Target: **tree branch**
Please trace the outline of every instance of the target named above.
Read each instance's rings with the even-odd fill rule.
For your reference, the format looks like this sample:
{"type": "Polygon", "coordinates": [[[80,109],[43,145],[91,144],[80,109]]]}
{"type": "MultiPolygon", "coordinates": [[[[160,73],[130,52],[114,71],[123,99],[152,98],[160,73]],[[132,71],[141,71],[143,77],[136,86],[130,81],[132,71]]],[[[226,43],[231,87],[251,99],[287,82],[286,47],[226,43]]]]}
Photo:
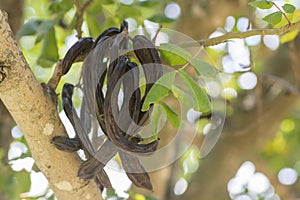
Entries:
{"type": "Polygon", "coordinates": [[[87,0],[83,5],[82,7],[81,4],[79,0],[74,0],[74,3],[76,7],[77,19],[76,24],[77,36],[79,39],[82,38],[82,32],[81,28],[83,23],[83,16],[85,11],[88,7],[93,1],[94,0],[87,0]]]}
{"type": "Polygon", "coordinates": [[[284,26],[279,28],[269,29],[255,29],[244,32],[230,32],[221,36],[216,37],[207,39],[199,40],[196,42],[187,42],[180,44],[180,46],[187,47],[195,46],[199,46],[199,44],[204,47],[217,45],[228,41],[231,39],[241,39],[257,35],[281,35],[288,32],[293,31],[300,28],[300,21],[293,23],[290,25],[288,24],[284,26]]]}
{"type": "Polygon", "coordinates": [[[62,152],[56,149],[50,142],[52,137],[66,134],[64,127],[59,118],[56,105],[52,101],[50,96],[45,93],[43,89],[34,76],[29,67],[22,53],[19,48],[7,21],[7,14],[0,10],[0,33],[2,37],[0,39],[0,78],[0,98],[18,125],[25,136],[26,140],[37,165],[47,178],[58,199],[63,200],[69,200],[102,199],[101,194],[96,185],[93,181],[82,180],[77,177],[77,171],[81,162],[76,154],[62,152]]]}

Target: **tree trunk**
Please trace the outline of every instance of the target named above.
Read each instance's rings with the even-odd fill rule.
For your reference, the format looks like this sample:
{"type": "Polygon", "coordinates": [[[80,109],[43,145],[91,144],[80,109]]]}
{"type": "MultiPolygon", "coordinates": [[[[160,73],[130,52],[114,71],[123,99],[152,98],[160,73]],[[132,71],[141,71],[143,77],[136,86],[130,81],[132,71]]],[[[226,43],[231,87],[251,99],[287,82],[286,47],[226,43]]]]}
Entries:
{"type": "MultiPolygon", "coordinates": [[[[8,152],[12,138],[11,134],[10,133],[12,128],[15,124],[12,118],[7,110],[3,104],[1,100],[0,101],[0,117],[1,115],[0,122],[0,148],[4,149],[5,154],[3,158],[3,163],[8,163],[8,152]]],[[[24,4],[24,0],[9,0],[11,1],[4,0],[0,0],[0,8],[6,11],[9,15],[8,20],[11,28],[14,34],[16,34],[20,27],[22,23],[24,4]],[[18,12],[15,11],[17,10],[18,12]]]]}
{"type": "Polygon", "coordinates": [[[6,12],[0,11],[0,32],[1,36],[0,43],[0,98],[18,125],[25,136],[34,159],[37,165],[47,178],[58,199],[64,200],[102,199],[101,194],[94,181],[88,181],[77,178],[77,171],[81,162],[76,153],[67,153],[57,150],[50,142],[52,137],[67,134],[58,115],[57,107],[49,95],[46,94],[41,86],[36,80],[19,48],[8,23],[6,12]]]}

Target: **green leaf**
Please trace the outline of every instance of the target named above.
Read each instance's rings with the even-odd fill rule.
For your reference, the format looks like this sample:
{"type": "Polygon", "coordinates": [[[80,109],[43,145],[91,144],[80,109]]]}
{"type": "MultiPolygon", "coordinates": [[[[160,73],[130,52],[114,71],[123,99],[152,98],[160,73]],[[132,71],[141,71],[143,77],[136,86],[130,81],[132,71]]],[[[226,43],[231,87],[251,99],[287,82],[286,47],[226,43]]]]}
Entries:
{"type": "Polygon", "coordinates": [[[33,35],[37,33],[38,28],[43,21],[43,20],[36,19],[38,20],[33,20],[29,21],[21,27],[16,36],[17,38],[18,39],[22,37],[23,36],[33,35]]]}
{"type": "Polygon", "coordinates": [[[210,110],[210,102],[206,93],[201,89],[199,85],[196,81],[192,79],[192,77],[182,70],[179,70],[179,73],[185,86],[189,89],[194,100],[194,106],[195,106],[194,110],[204,113],[208,113],[210,110]]]}
{"type": "Polygon", "coordinates": [[[164,98],[169,94],[170,90],[171,87],[174,81],[176,73],[174,70],[163,75],[153,86],[150,90],[146,97],[142,107],[142,111],[145,111],[149,109],[151,103],[156,103],[164,98]]]}
{"type": "Polygon", "coordinates": [[[64,14],[70,10],[70,9],[73,8],[73,4],[74,5],[72,0],[64,0],[60,1],[51,1],[51,2],[49,6],[49,10],[53,13],[58,14],[62,14],[60,13],[64,14]]]}
{"type": "Polygon", "coordinates": [[[59,59],[58,50],[54,26],[45,36],[44,38],[42,50],[37,62],[40,66],[47,68],[52,67],[53,64],[59,59]]]}
{"type": "Polygon", "coordinates": [[[158,50],[160,51],[162,57],[172,66],[176,66],[186,64],[188,61],[193,66],[198,75],[203,75],[212,76],[216,75],[219,71],[218,69],[206,62],[201,60],[198,58],[193,58],[191,54],[189,52],[182,48],[176,45],[168,43],[164,43],[159,46],[158,50]]]}
{"type": "Polygon", "coordinates": [[[138,1],[133,3],[133,5],[136,5],[142,7],[152,7],[157,5],[163,2],[160,1],[162,0],[147,0],[145,1],[138,1]]]}
{"type": "Polygon", "coordinates": [[[247,4],[249,5],[256,8],[265,9],[270,9],[273,5],[272,1],[262,0],[258,0],[254,1],[247,4]]]}
{"type": "Polygon", "coordinates": [[[193,58],[191,62],[191,63],[195,70],[198,76],[199,75],[214,76],[218,73],[220,72],[217,68],[206,62],[201,60],[198,58],[193,58]]]}
{"type": "Polygon", "coordinates": [[[182,48],[176,45],[168,43],[161,43],[158,49],[160,51],[161,55],[171,66],[175,66],[182,65],[186,63],[190,60],[192,56],[189,52],[182,48]]]}
{"type": "Polygon", "coordinates": [[[52,29],[54,29],[54,26],[55,24],[53,20],[49,20],[45,21],[42,21],[44,22],[40,24],[37,30],[37,37],[35,43],[38,43],[39,42],[47,36],[48,32],[52,29]]]}
{"type": "Polygon", "coordinates": [[[283,10],[287,13],[291,13],[290,14],[294,13],[295,9],[296,10],[295,6],[294,6],[290,4],[284,4],[284,6],[282,6],[283,10]]]}
{"type": "Polygon", "coordinates": [[[289,42],[295,39],[297,36],[299,32],[299,30],[294,30],[296,31],[292,31],[285,34],[280,37],[280,42],[283,43],[289,42]]]}
{"type": "Polygon", "coordinates": [[[167,115],[167,117],[174,128],[180,128],[181,124],[181,119],[178,113],[175,111],[168,105],[164,102],[161,103],[161,104],[165,110],[167,115]]]}
{"type": "Polygon", "coordinates": [[[137,17],[141,16],[141,9],[138,7],[134,6],[124,5],[123,4],[118,8],[116,13],[117,15],[120,19],[124,19],[128,17],[130,13],[130,17],[134,18],[137,17]]]}
{"type": "Polygon", "coordinates": [[[276,12],[275,12],[264,17],[263,20],[273,25],[273,26],[279,23],[280,23],[280,22],[282,18],[282,12],[278,11],[276,12]]]}
{"type": "Polygon", "coordinates": [[[160,104],[155,104],[155,105],[152,111],[151,115],[151,119],[150,126],[149,125],[150,130],[151,131],[147,132],[147,135],[142,135],[143,138],[148,138],[157,139],[159,130],[160,130],[167,120],[167,118],[165,110],[160,104]],[[149,133],[150,132],[150,135],[149,133]]]}
{"type": "Polygon", "coordinates": [[[153,21],[157,23],[169,23],[174,21],[176,20],[167,17],[163,14],[156,14],[152,16],[148,19],[151,21],[153,21]]]}
{"type": "Polygon", "coordinates": [[[175,98],[179,100],[178,101],[182,102],[181,103],[189,108],[193,107],[193,100],[191,96],[192,95],[189,95],[182,90],[182,89],[178,87],[174,84],[173,84],[171,88],[171,91],[175,98]]]}

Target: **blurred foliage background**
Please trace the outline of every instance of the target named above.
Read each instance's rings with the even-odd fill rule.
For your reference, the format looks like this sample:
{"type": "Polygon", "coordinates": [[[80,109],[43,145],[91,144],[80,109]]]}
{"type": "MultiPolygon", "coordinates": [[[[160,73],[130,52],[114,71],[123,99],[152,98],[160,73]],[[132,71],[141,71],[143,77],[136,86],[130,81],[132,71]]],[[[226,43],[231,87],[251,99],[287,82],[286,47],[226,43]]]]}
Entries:
{"type": "MultiPolygon", "coordinates": [[[[200,55],[202,59],[214,65],[223,72],[224,86],[222,90],[227,101],[227,117],[223,133],[213,151],[203,160],[199,160],[199,148],[203,139],[203,134],[198,134],[190,149],[172,165],[151,174],[153,184],[157,189],[152,193],[133,187],[125,192],[105,191],[106,199],[121,199],[128,198],[140,200],[148,199],[274,199],[294,200],[300,198],[300,186],[298,178],[300,174],[300,108],[299,101],[300,71],[299,53],[300,39],[297,31],[281,37],[267,36],[230,41],[225,44],[205,48],[200,55]]],[[[113,26],[118,26],[123,19],[128,20],[130,30],[149,25],[157,28],[161,25],[185,34],[196,40],[224,34],[228,32],[242,32],[252,28],[271,28],[268,24],[260,20],[269,13],[249,6],[247,0],[161,0],[93,0],[84,13],[83,36],[97,37],[104,29],[113,26]]],[[[76,4],[84,5],[88,0],[68,0],[0,0],[0,8],[8,11],[10,23],[22,50],[32,70],[40,82],[45,82],[50,78],[57,60],[63,57],[68,48],[76,41],[76,4]]],[[[31,199],[56,199],[43,176],[35,165],[25,140],[3,105],[0,104],[0,189],[0,200],[31,199]]],[[[77,83],[79,76],[80,64],[76,64],[67,76],[63,78],[57,90],[58,94],[64,82],[77,83]]],[[[287,17],[293,22],[300,21],[300,3],[296,0],[282,1],[275,1],[279,6],[289,2],[298,9],[287,17]]],[[[287,21],[283,19],[274,28],[286,25],[287,21]]]]}

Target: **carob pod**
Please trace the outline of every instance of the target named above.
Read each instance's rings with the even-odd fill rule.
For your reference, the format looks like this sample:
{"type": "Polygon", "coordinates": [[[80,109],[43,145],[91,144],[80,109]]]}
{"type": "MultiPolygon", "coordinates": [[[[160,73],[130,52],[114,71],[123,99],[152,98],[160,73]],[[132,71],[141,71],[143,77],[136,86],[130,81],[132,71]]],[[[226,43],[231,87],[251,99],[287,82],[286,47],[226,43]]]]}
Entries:
{"type": "MultiPolygon", "coordinates": [[[[95,152],[88,138],[88,136],[85,132],[73,106],[72,99],[72,97],[74,86],[70,84],[64,84],[62,93],[63,99],[63,103],[64,109],[68,118],[73,126],[75,130],[76,136],[74,140],[76,139],[81,142],[81,146],[84,150],[87,158],[93,158],[92,156],[95,152]]],[[[107,188],[112,188],[111,184],[108,177],[106,173],[102,168],[101,170],[97,171],[97,174],[95,174],[95,178],[98,179],[96,182],[101,185],[100,189],[103,189],[102,185],[103,186],[107,188]]],[[[61,141],[56,138],[60,137],[60,136],[52,138],[52,142],[59,141],[61,141]]],[[[71,148],[69,147],[65,147],[66,149],[71,148]]],[[[57,146],[59,144],[54,144],[57,146]]],[[[60,143],[61,146],[63,144],[61,143],[60,143]]]]}
{"type": "Polygon", "coordinates": [[[103,171],[104,166],[108,163],[108,161],[112,159],[115,155],[117,152],[117,148],[108,140],[107,139],[104,143],[96,153],[93,157],[91,157],[86,161],[81,164],[78,171],[78,177],[85,179],[91,179],[95,177],[99,172],[103,171]]]}
{"type": "Polygon", "coordinates": [[[119,150],[119,154],[121,159],[122,165],[128,177],[136,186],[141,187],[146,189],[151,190],[153,189],[150,178],[149,174],[148,174],[139,160],[136,156],[120,151],[119,150]]]}
{"type": "MultiPolygon", "coordinates": [[[[126,56],[122,56],[117,60],[112,62],[110,66],[110,77],[107,84],[107,92],[104,101],[104,116],[106,128],[106,134],[108,138],[103,146],[101,146],[94,156],[95,157],[89,159],[82,164],[78,172],[78,176],[82,178],[88,179],[94,177],[105,165],[114,155],[117,151],[125,157],[130,158],[130,162],[135,162],[129,164],[124,160],[121,162],[126,163],[126,169],[129,170],[128,175],[137,186],[146,188],[151,190],[152,188],[151,182],[149,176],[139,161],[135,156],[130,155],[126,155],[127,153],[123,152],[123,150],[130,151],[136,151],[140,153],[147,153],[150,149],[152,153],[156,149],[157,141],[149,144],[139,144],[137,149],[136,143],[133,143],[123,136],[119,134],[123,132],[119,128],[114,118],[114,114],[112,112],[112,104],[116,104],[117,100],[117,96],[119,92],[120,88],[120,77],[128,70],[127,65],[128,59],[126,56]],[[137,173],[132,173],[132,170],[138,170],[137,173]],[[114,145],[112,147],[111,141],[114,145]],[[151,149],[148,147],[152,145],[151,149]]],[[[101,76],[98,81],[98,85],[97,89],[99,95],[103,93],[99,92],[102,87],[103,81],[101,76]]],[[[99,98],[96,98],[98,105],[102,106],[103,102],[103,97],[99,98]]],[[[135,80],[133,84],[137,84],[135,80]]],[[[127,85],[122,85],[125,87],[127,85]]]]}
{"type": "Polygon", "coordinates": [[[91,50],[95,43],[94,39],[91,37],[86,37],[79,39],[67,52],[64,58],[63,58],[61,66],[62,66],[62,73],[65,74],[69,71],[73,63],[79,60],[82,61],[88,54],[91,50]]]}
{"type": "Polygon", "coordinates": [[[120,34],[120,29],[119,29],[115,27],[110,27],[112,28],[109,28],[105,30],[96,38],[94,46],[94,48],[103,37],[108,37],[106,36],[111,37],[117,35],[119,32],[120,34]]]}
{"type": "Polygon", "coordinates": [[[163,70],[158,52],[153,43],[144,36],[142,35],[138,35],[133,38],[133,45],[134,51],[138,59],[142,65],[143,70],[144,72],[147,85],[146,86],[146,94],[147,94],[153,85],[163,74],[163,70]]]}
{"type": "Polygon", "coordinates": [[[95,47],[102,38],[106,36],[111,37],[116,35],[120,33],[125,29],[129,30],[128,29],[128,22],[124,20],[121,22],[120,29],[116,28],[117,27],[112,27],[108,28],[105,30],[96,38],[94,46],[95,47]]]}
{"type": "MultiPolygon", "coordinates": [[[[158,52],[153,43],[144,36],[142,35],[138,35],[133,38],[133,46],[135,54],[138,59],[142,65],[146,81],[146,87],[145,94],[142,98],[141,103],[139,108],[141,109],[145,99],[147,95],[151,88],[154,84],[163,74],[163,70],[158,52]]],[[[152,105],[150,105],[150,109],[148,111],[144,112],[140,112],[139,118],[139,122],[141,125],[145,123],[148,119],[151,111],[152,105]]]]}
{"type": "MultiPolygon", "coordinates": [[[[128,59],[126,56],[121,56],[118,62],[115,66],[109,66],[114,69],[113,72],[108,74],[107,90],[104,102],[104,116],[107,134],[108,139],[119,148],[129,152],[145,154],[146,153],[150,153],[155,151],[157,147],[158,141],[154,141],[150,143],[146,144],[138,144],[130,142],[124,135],[124,131],[120,129],[116,120],[115,119],[119,113],[117,104],[118,100],[118,95],[121,82],[119,80],[120,78],[125,72],[128,59]]],[[[114,64],[115,62],[111,63],[114,64]]],[[[109,71],[110,72],[110,68],[109,71]]]]}
{"type": "MultiPolygon", "coordinates": [[[[119,116],[118,114],[117,122],[122,130],[126,130],[127,136],[134,137],[141,127],[138,125],[138,118],[140,110],[139,107],[141,99],[141,97],[139,85],[139,76],[140,74],[139,69],[137,64],[133,62],[128,62],[126,66],[126,72],[125,74],[120,81],[122,81],[123,87],[123,96],[124,94],[123,100],[122,107],[121,105],[119,116]]],[[[140,142],[140,139],[136,138],[136,143],[140,142]]]]}
{"type": "Polygon", "coordinates": [[[66,136],[57,136],[53,138],[52,139],[51,143],[53,143],[56,148],[62,151],[69,152],[74,152],[80,150],[82,148],[81,143],[78,139],[79,138],[70,138],[66,136]]]}

